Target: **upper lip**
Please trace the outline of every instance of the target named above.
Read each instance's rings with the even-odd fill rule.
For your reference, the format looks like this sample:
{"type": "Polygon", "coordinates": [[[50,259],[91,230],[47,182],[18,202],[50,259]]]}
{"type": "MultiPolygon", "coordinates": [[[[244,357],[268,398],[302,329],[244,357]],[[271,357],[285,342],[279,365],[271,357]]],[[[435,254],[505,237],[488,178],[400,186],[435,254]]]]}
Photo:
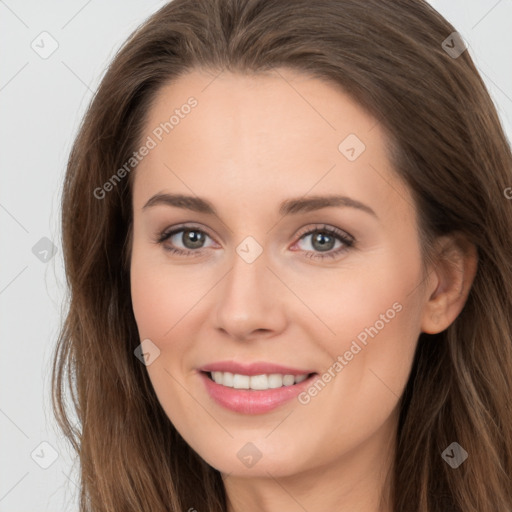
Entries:
{"type": "Polygon", "coordinates": [[[238,363],[233,361],[220,361],[202,366],[199,370],[205,372],[220,371],[251,376],[263,374],[279,374],[302,375],[314,373],[314,370],[304,370],[267,362],[238,363]]]}

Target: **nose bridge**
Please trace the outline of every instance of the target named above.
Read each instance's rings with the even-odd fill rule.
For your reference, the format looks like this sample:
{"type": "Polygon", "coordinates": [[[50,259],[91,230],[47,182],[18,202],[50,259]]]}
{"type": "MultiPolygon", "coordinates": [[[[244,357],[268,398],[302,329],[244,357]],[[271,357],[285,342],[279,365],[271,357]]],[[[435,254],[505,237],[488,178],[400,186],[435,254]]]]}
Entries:
{"type": "Polygon", "coordinates": [[[268,268],[269,262],[267,250],[254,237],[249,235],[244,238],[234,249],[231,267],[221,287],[216,301],[217,325],[234,336],[242,338],[247,336],[254,330],[273,330],[278,327],[276,321],[280,315],[277,307],[275,289],[276,283],[271,282],[276,279],[268,268]]]}
{"type": "Polygon", "coordinates": [[[268,255],[262,244],[259,243],[253,236],[249,235],[244,238],[234,249],[231,270],[228,274],[225,293],[226,297],[230,296],[237,301],[244,300],[242,301],[258,300],[258,296],[265,293],[265,283],[268,283],[268,255]]]}

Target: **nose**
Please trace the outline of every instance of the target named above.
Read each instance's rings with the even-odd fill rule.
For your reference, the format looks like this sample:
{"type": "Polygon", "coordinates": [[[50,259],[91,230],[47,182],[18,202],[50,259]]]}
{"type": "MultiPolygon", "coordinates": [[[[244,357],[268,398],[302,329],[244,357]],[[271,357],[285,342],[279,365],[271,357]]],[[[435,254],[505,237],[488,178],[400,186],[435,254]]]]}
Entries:
{"type": "Polygon", "coordinates": [[[269,268],[269,260],[264,250],[252,263],[234,251],[232,267],[218,285],[215,305],[215,322],[216,328],[233,338],[240,341],[273,336],[285,329],[287,320],[285,304],[286,290],[274,271],[269,268]]]}

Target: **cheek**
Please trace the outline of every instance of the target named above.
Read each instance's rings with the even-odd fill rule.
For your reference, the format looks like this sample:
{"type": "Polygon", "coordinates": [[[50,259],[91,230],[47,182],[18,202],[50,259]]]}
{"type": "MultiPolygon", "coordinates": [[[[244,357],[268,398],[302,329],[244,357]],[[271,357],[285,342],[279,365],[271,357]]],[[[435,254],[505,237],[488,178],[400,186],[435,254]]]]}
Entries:
{"type": "Polygon", "coordinates": [[[409,377],[418,337],[417,322],[417,308],[406,293],[399,294],[399,289],[395,288],[388,293],[373,297],[371,301],[367,300],[349,302],[344,311],[339,314],[335,325],[336,335],[318,341],[318,348],[322,347],[327,356],[320,377],[322,381],[317,387],[313,385],[300,397],[310,429],[315,432],[322,432],[323,441],[313,450],[319,459],[330,456],[331,451],[341,453],[349,447],[359,445],[366,439],[372,438],[392,417],[409,377]]]}
{"type": "Polygon", "coordinates": [[[171,293],[164,293],[165,281],[162,276],[157,275],[156,269],[144,265],[140,259],[134,258],[131,270],[131,290],[132,302],[134,314],[141,338],[158,339],[169,327],[170,313],[175,310],[176,302],[171,293]]]}
{"type": "Polygon", "coordinates": [[[310,314],[312,339],[318,338],[321,331],[320,339],[326,340],[332,348],[348,349],[351,340],[358,339],[363,343],[373,337],[402,325],[404,316],[410,317],[416,307],[411,301],[414,297],[413,290],[419,279],[419,263],[406,269],[398,262],[383,258],[379,261],[377,256],[373,265],[357,266],[342,270],[333,277],[334,273],[305,280],[295,290],[308,299],[304,301],[310,310],[316,314],[314,319],[310,314]],[[311,286],[312,281],[315,285],[311,286]]]}
{"type": "Polygon", "coordinates": [[[345,404],[354,411],[361,406],[365,410],[364,401],[371,408],[380,404],[388,408],[396,397],[400,395],[406,382],[419,333],[417,326],[417,308],[405,294],[390,289],[387,293],[375,294],[371,297],[354,297],[338,315],[336,323],[334,317],[331,322],[337,335],[323,341],[325,352],[329,354],[324,371],[329,370],[339,376],[333,390],[337,388],[338,399],[355,403],[345,404]]]}
{"type": "Polygon", "coordinates": [[[401,331],[407,324],[407,318],[415,317],[415,310],[419,305],[415,299],[418,291],[417,287],[421,280],[421,256],[418,245],[411,241],[415,239],[413,230],[407,238],[408,230],[404,230],[405,234],[400,237],[389,237],[387,244],[366,256],[364,264],[356,265],[352,271],[347,273],[344,285],[339,287],[343,294],[343,303],[347,309],[344,318],[347,329],[345,333],[354,337],[359,336],[364,343],[365,334],[369,336],[386,332],[390,333],[395,330],[401,331]]]}
{"type": "Polygon", "coordinates": [[[161,261],[155,261],[155,250],[151,251],[134,244],[132,255],[130,273],[132,304],[140,340],[149,339],[159,350],[159,356],[146,368],[154,390],[160,403],[168,416],[177,428],[186,430],[189,426],[186,421],[187,415],[183,412],[190,408],[190,398],[177,383],[176,378],[181,382],[183,357],[187,346],[187,326],[190,319],[186,314],[197,301],[197,286],[188,286],[189,276],[178,267],[172,268],[161,261]]]}
{"type": "Polygon", "coordinates": [[[139,250],[135,244],[132,256],[130,274],[132,302],[134,314],[141,336],[158,339],[163,338],[191,309],[201,298],[211,286],[205,273],[196,272],[190,267],[168,264],[163,257],[154,250],[139,250]]]}
{"type": "Polygon", "coordinates": [[[319,311],[325,325],[329,326],[331,334],[327,336],[315,336],[326,355],[324,369],[336,375],[333,386],[326,384],[332,390],[322,394],[327,398],[341,401],[351,410],[371,410],[383,407],[382,412],[386,414],[398,399],[407,381],[420,331],[421,305],[418,285],[421,279],[421,258],[414,250],[406,255],[390,253],[375,255],[374,264],[355,267],[341,276],[335,282],[319,282],[317,290],[323,290],[309,295],[310,308],[319,311]]]}

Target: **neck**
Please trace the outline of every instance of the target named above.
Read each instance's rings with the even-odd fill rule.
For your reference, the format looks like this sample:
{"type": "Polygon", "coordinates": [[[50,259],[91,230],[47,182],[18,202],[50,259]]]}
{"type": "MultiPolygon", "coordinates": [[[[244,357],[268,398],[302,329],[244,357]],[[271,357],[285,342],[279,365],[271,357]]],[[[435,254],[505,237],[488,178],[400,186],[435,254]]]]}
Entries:
{"type": "Polygon", "coordinates": [[[266,471],[267,476],[250,477],[233,475],[222,475],[226,491],[228,505],[227,512],[305,512],[318,512],[328,510],[334,510],[338,512],[392,512],[390,501],[390,481],[392,474],[396,443],[396,416],[392,415],[386,424],[362,444],[323,465],[311,464],[310,468],[298,473],[282,475],[273,475],[271,471],[266,471]]]}

